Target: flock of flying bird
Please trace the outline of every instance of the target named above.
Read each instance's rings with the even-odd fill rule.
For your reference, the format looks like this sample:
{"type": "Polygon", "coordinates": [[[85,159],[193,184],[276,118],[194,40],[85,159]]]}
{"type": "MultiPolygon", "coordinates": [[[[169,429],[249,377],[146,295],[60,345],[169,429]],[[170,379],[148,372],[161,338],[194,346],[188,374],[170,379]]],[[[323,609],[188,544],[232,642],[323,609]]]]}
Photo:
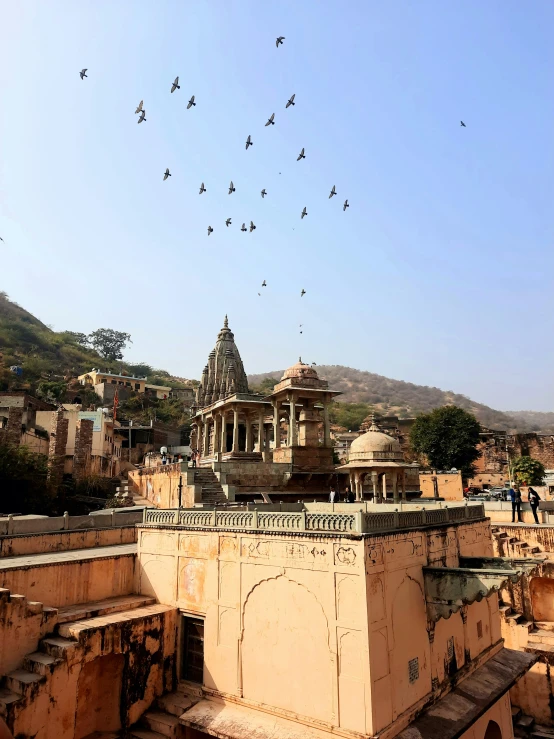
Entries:
{"type": "MultiPolygon", "coordinates": [[[[146,121],[146,112],[144,108],[144,102],[142,99],[134,112],[139,115],[138,124],[146,121]]],[[[240,231],[245,232],[250,231],[251,234],[256,228],[254,222],[250,220],[250,226],[248,229],[243,222],[240,231]]],[[[177,76],[171,86],[170,91],[173,94],[176,90],[180,90],[179,77],[177,76]]],[[[265,127],[275,125],[275,113],[272,113],[265,124],[265,127]]],[[[295,93],[288,100],[285,106],[286,109],[295,105],[295,93]]],[[[254,143],[250,134],[247,136],[245,147],[247,151],[254,143]]],[[[194,94],[187,103],[187,111],[196,105],[194,94]]],[[[276,47],[278,48],[285,41],[285,36],[280,36],[276,38],[276,47]]],[[[304,146],[298,156],[296,161],[300,161],[306,158],[304,146]]],[[[236,190],[232,180],[229,185],[228,194],[232,195],[236,190]]],[[[167,180],[172,175],[167,167],[163,175],[163,181],[167,180]]],[[[335,185],[333,185],[329,195],[329,199],[333,198],[337,194],[335,185]]],[[[89,70],[85,68],[79,73],[82,80],[89,76],[85,73],[89,70]]],[[[203,181],[199,189],[200,196],[207,191],[203,181]]],[[[343,204],[343,209],[344,213],[350,206],[347,198],[343,204]]],[[[301,220],[305,218],[308,214],[306,206],[301,213],[301,220]]],[[[227,218],[225,222],[226,227],[232,226],[232,218],[227,218]]],[[[213,226],[209,225],[207,231],[209,237],[214,230],[213,226]]],[[[262,200],[268,194],[265,188],[261,190],[262,200]]],[[[302,297],[307,293],[303,288],[299,296],[302,297]]],[[[261,286],[262,288],[268,286],[265,279],[261,286]]],[[[466,127],[465,121],[460,121],[461,127],[466,127]]],[[[301,330],[304,324],[300,324],[301,330]]],[[[262,295],[259,291],[257,295],[262,295]]],[[[303,334],[302,329],[299,334],[303,334]]]]}
{"type": "MultiPolygon", "coordinates": [[[[144,108],[144,102],[142,99],[134,112],[139,115],[138,122],[139,124],[146,120],[146,112],[144,108]]],[[[240,231],[245,232],[250,231],[251,234],[256,228],[254,222],[250,220],[250,226],[248,229],[243,222],[240,231]]],[[[177,76],[171,86],[170,90],[171,94],[180,89],[179,80],[179,76],[177,76]]],[[[272,113],[265,124],[265,126],[275,125],[275,113],[272,113]]],[[[285,106],[286,109],[295,105],[295,93],[288,100],[285,106]]],[[[194,94],[187,103],[187,110],[196,105],[194,94]]],[[[285,41],[285,36],[280,36],[276,38],[276,47],[278,48],[285,41]]],[[[254,143],[249,134],[246,141],[245,149],[248,150],[254,143]]],[[[304,146],[298,156],[296,161],[300,161],[306,158],[304,146]]],[[[229,185],[228,194],[232,195],[236,190],[232,180],[229,185]]],[[[162,176],[164,181],[172,176],[168,167],[162,176]]],[[[329,199],[337,195],[336,188],[333,184],[329,195],[329,199]]],[[[198,191],[200,195],[207,191],[203,181],[198,191]]],[[[85,73],[88,71],[86,67],[80,73],[81,80],[89,76],[85,73]]],[[[301,212],[301,220],[305,218],[308,214],[306,206],[301,212]]],[[[232,218],[227,218],[225,222],[226,227],[232,226],[232,218]]],[[[343,205],[343,211],[350,207],[347,198],[343,205]]],[[[268,194],[265,188],[261,190],[262,200],[268,194]]],[[[214,230],[210,224],[207,229],[208,237],[214,230]]]]}
{"type": "MultiPolygon", "coordinates": [[[[144,100],[141,100],[134,113],[139,115],[137,122],[139,124],[146,121],[146,111],[144,108],[144,100]]],[[[251,219],[249,228],[243,222],[240,231],[245,232],[250,231],[251,234],[257,227],[251,219]]],[[[177,90],[180,90],[179,79],[178,75],[171,85],[170,92],[173,93],[177,90]]],[[[265,124],[265,127],[275,125],[275,113],[272,113],[265,124]]],[[[285,106],[286,109],[295,105],[295,93],[288,100],[285,106]]],[[[254,144],[251,135],[247,136],[245,148],[247,150],[254,144]]],[[[305,149],[303,146],[296,160],[300,161],[306,158],[305,149]]],[[[187,110],[196,105],[194,94],[187,103],[187,110]]],[[[276,38],[276,48],[282,45],[285,39],[284,35],[276,38]]],[[[233,181],[229,184],[228,194],[231,195],[236,191],[233,181]]],[[[162,176],[164,181],[172,176],[168,167],[162,176]]],[[[333,184],[329,195],[329,199],[337,195],[336,188],[333,184]]],[[[207,191],[204,182],[202,182],[199,189],[200,196],[207,191]]],[[[87,67],[80,71],[80,76],[82,80],[87,77],[87,67]]],[[[306,206],[301,213],[301,220],[305,218],[308,214],[306,206]]],[[[226,227],[232,226],[232,218],[227,218],[225,222],[226,227]]],[[[265,188],[260,191],[263,200],[268,193],[265,188]]],[[[343,211],[350,207],[348,201],[344,200],[343,211]]],[[[214,230],[210,224],[207,229],[208,237],[214,230]]],[[[302,297],[307,293],[303,288],[299,296],[302,297]]],[[[262,284],[262,288],[268,286],[265,279],[262,284]]],[[[300,329],[302,329],[303,324],[300,324],[300,329]]],[[[262,295],[259,291],[258,295],[262,295]]]]}

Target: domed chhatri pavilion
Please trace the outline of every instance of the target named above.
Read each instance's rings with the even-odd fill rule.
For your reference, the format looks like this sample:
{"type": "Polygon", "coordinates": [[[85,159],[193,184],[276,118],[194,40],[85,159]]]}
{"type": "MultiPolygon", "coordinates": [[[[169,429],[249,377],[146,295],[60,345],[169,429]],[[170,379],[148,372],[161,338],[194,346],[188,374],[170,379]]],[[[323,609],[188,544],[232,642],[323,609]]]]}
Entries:
{"type": "Polygon", "coordinates": [[[393,502],[406,501],[406,470],[413,468],[412,464],[405,462],[399,442],[394,438],[382,432],[373,419],[369,430],[354,440],[351,444],[348,463],[337,468],[337,471],[348,472],[350,476],[351,489],[355,491],[357,500],[363,500],[363,488],[366,477],[370,475],[373,491],[373,502],[379,503],[386,502],[387,496],[387,490],[391,490],[393,502]]]}
{"type": "Polygon", "coordinates": [[[315,472],[332,471],[332,446],[330,435],[329,406],[333,397],[341,393],[329,389],[327,382],[319,378],[315,369],[300,360],[286,371],[269,396],[251,393],[242,361],[226,316],[214,348],[209,355],[196,396],[196,411],[193,419],[191,445],[199,450],[202,465],[233,460],[286,464],[292,469],[311,470],[315,472]],[[323,445],[320,443],[318,430],[321,423],[324,429],[323,445]],[[282,439],[282,423],[287,426],[286,439],[282,439]]]}

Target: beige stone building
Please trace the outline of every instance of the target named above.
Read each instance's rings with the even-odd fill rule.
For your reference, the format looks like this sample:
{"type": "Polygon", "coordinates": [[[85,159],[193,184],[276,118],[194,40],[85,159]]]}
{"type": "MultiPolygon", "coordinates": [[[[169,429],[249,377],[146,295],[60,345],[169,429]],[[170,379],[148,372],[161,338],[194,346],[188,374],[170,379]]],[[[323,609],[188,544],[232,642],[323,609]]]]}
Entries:
{"type": "Polygon", "coordinates": [[[288,737],[292,739],[384,737],[456,739],[513,739],[510,690],[536,661],[538,656],[504,647],[498,596],[505,583],[522,577],[519,563],[508,559],[493,561],[490,524],[480,503],[427,511],[409,503],[400,514],[376,503],[338,513],[322,503],[318,509],[282,510],[146,509],[142,524],[123,512],[108,525],[94,525],[93,517],[61,518],[62,531],[41,519],[27,522],[28,537],[0,521],[0,673],[0,711],[16,736],[38,739],[148,738],[213,736],[228,739],[288,737]]]}

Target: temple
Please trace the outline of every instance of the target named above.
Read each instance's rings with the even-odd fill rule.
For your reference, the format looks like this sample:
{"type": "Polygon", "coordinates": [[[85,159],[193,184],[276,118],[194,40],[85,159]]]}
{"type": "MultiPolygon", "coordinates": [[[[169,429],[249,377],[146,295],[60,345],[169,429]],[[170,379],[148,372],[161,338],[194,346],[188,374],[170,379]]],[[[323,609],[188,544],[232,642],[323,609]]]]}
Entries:
{"type": "Polygon", "coordinates": [[[198,450],[200,467],[210,467],[217,473],[234,475],[239,469],[243,473],[258,474],[258,480],[272,478],[273,488],[280,487],[286,492],[292,475],[304,476],[304,482],[311,482],[315,473],[316,477],[310,489],[315,490],[318,474],[321,490],[328,488],[328,475],[333,472],[333,451],[330,436],[329,408],[333,398],[341,393],[329,389],[327,382],[319,378],[315,369],[303,363],[301,359],[287,370],[270,395],[265,396],[250,392],[243,364],[226,316],[214,348],[210,353],[197,393],[197,402],[192,421],[191,446],[198,450]],[[236,467],[237,463],[258,463],[259,468],[236,467]],[[320,439],[320,426],[324,433],[320,439]]]}

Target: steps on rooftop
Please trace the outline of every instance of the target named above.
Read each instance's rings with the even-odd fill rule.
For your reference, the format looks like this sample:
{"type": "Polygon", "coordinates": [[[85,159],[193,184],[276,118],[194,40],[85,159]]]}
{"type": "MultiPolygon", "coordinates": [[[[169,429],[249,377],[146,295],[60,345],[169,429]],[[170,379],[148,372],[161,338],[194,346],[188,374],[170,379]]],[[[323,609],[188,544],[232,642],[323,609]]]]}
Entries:
{"type": "Polygon", "coordinates": [[[102,600],[64,607],[58,610],[58,624],[79,620],[86,619],[98,616],[130,610],[154,604],[157,600],[152,597],[132,594],[127,596],[118,596],[102,600]]]}
{"type": "Polygon", "coordinates": [[[176,691],[165,695],[157,699],[157,706],[163,711],[176,717],[179,717],[193,705],[193,700],[188,696],[178,691],[176,691]]]}
{"type": "Polygon", "coordinates": [[[59,624],[57,628],[57,632],[59,636],[69,640],[79,641],[86,638],[86,633],[101,628],[121,623],[123,621],[131,622],[133,621],[151,617],[157,614],[172,610],[172,607],[154,603],[153,604],[141,607],[133,608],[123,611],[110,612],[106,614],[74,621],[59,624]]]}
{"type": "Polygon", "coordinates": [[[227,498],[224,493],[220,481],[211,468],[194,468],[194,484],[200,485],[202,493],[202,503],[207,504],[224,504],[228,502],[227,498]]]}

